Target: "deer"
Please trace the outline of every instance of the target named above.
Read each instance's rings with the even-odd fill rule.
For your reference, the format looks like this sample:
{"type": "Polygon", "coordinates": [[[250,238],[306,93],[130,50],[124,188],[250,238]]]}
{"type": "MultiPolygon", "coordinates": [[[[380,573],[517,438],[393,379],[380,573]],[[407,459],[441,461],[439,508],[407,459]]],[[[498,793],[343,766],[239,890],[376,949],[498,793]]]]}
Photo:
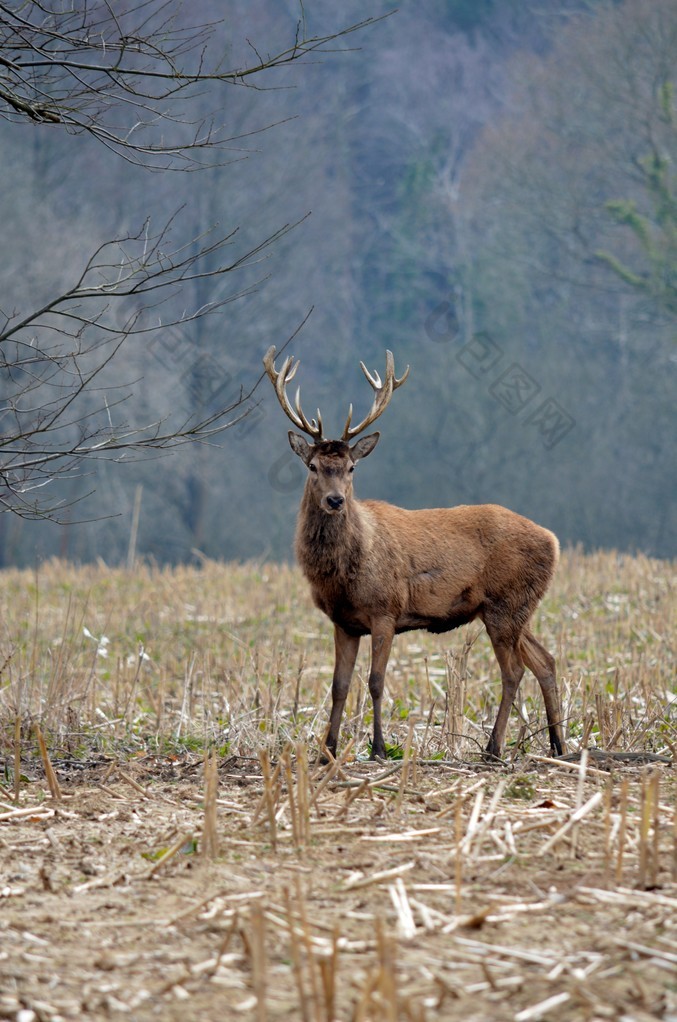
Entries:
{"type": "Polygon", "coordinates": [[[289,355],[278,371],[275,367],[276,346],[270,346],[262,362],[284,412],[299,431],[288,430],[289,446],[305,465],[308,472],[298,514],[295,541],[296,558],[309,585],[314,604],[333,622],[335,658],[331,693],[332,705],[323,748],[336,758],[340,725],[362,637],[371,635],[371,663],[367,682],[374,710],[371,759],[387,758],[382,725],[382,705],[386,670],[395,634],[420,629],[442,634],[479,618],[487,631],[500,670],[502,689],[498,712],[483,756],[489,760],[501,760],[509,716],[526,667],[536,676],[544,699],[551,755],[562,756],[563,744],[555,659],[534,636],[529,624],[551,581],[560,554],[555,534],[505,507],[491,504],[408,510],[378,500],[358,500],[353,493],[353,473],[358,462],[373,453],[381,433],[361,434],[381,416],[409,374],[409,365],[398,380],[391,351],[387,351],[385,379],[359,364],[374,393],[372,408],[357,425],[352,425],[352,403],[339,440],[325,439],[321,413],[309,420],[303,412],[298,388],[293,405],[286,391],[301,363],[289,355]]]}

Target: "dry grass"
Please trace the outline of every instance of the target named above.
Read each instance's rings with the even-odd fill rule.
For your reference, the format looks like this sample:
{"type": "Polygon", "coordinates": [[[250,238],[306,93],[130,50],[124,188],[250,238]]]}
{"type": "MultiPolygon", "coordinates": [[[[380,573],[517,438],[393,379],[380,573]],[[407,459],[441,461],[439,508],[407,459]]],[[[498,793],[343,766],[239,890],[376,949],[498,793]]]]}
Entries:
{"type": "MultiPolygon", "coordinates": [[[[141,568],[132,573],[103,566],[78,568],[56,562],[43,565],[38,574],[9,570],[0,575],[0,661],[3,665],[0,716],[10,729],[17,714],[24,722],[38,720],[55,748],[69,754],[94,748],[111,750],[121,740],[130,746],[182,743],[193,749],[213,744],[237,754],[257,756],[262,747],[275,757],[289,741],[317,742],[324,731],[333,655],[331,626],[310,604],[304,583],[295,569],[277,565],[205,565],[201,570],[141,568]]],[[[557,657],[570,748],[586,745],[623,750],[648,750],[669,755],[676,736],[670,701],[675,699],[674,574],[672,565],[638,556],[565,554],[554,587],[540,610],[536,631],[557,657]]],[[[396,638],[387,684],[386,732],[393,743],[405,743],[413,719],[412,743],[420,758],[475,756],[484,745],[500,696],[496,663],[483,629],[473,625],[442,637],[413,632],[396,638]]],[[[513,715],[511,752],[544,751],[542,703],[536,682],[527,674],[522,685],[517,716],[513,715]]],[[[368,642],[364,640],[342,737],[355,736],[357,752],[364,752],[371,715],[364,682],[368,667],[368,642]]]]}
{"type": "Polygon", "coordinates": [[[535,629],[558,657],[569,750],[583,750],[578,762],[547,762],[542,702],[535,681],[524,679],[504,767],[488,768],[478,755],[495,716],[499,687],[493,654],[476,626],[447,636],[400,635],[393,651],[383,724],[398,759],[386,764],[365,763],[371,711],[365,693],[369,643],[360,655],[337,764],[318,766],[314,754],[326,723],[333,650],[330,625],[311,607],[298,572],[282,565],[123,570],[47,563],[35,574],[10,570],[0,575],[2,613],[0,717],[5,769],[0,801],[0,1017],[23,1019],[231,1017],[304,1020],[561,1020],[670,1018],[677,1014],[677,838],[672,754],[676,739],[673,565],[644,558],[568,552],[535,629]]]}

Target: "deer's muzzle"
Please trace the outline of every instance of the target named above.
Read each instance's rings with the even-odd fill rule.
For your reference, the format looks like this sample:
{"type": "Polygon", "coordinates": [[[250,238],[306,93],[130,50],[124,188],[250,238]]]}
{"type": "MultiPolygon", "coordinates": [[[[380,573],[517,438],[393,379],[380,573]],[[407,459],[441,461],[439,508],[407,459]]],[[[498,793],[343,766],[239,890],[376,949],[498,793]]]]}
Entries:
{"type": "Polygon", "coordinates": [[[322,503],[323,510],[329,513],[337,513],[343,511],[345,504],[345,498],[339,494],[328,494],[324,499],[322,503]]]}

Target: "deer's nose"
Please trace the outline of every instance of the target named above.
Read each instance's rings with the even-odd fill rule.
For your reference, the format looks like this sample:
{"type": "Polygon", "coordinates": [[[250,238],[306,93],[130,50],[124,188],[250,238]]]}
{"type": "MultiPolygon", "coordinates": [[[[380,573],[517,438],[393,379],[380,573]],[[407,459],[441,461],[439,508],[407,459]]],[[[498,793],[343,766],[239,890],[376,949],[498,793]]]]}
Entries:
{"type": "Polygon", "coordinates": [[[331,510],[339,510],[343,506],[344,502],[344,497],[340,495],[328,495],[326,499],[327,499],[327,503],[331,510]]]}

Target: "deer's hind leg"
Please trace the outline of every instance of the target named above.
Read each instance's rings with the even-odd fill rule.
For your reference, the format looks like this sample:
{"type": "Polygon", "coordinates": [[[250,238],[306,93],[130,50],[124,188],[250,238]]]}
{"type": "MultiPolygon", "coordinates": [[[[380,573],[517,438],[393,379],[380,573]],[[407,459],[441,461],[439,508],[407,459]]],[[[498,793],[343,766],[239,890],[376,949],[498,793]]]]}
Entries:
{"type": "Polygon", "coordinates": [[[488,624],[487,628],[501,672],[502,686],[502,695],[497,716],[486,750],[487,758],[500,759],[503,749],[509,716],[521,680],[525,669],[525,665],[520,652],[519,641],[504,639],[494,633],[492,628],[488,624]]]}
{"type": "Polygon", "coordinates": [[[537,679],[542,692],[545,705],[550,740],[551,754],[559,756],[563,754],[564,748],[561,727],[561,713],[559,697],[556,681],[556,666],[554,657],[542,646],[529,630],[525,628],[522,633],[520,640],[520,652],[525,664],[537,679]]]}

